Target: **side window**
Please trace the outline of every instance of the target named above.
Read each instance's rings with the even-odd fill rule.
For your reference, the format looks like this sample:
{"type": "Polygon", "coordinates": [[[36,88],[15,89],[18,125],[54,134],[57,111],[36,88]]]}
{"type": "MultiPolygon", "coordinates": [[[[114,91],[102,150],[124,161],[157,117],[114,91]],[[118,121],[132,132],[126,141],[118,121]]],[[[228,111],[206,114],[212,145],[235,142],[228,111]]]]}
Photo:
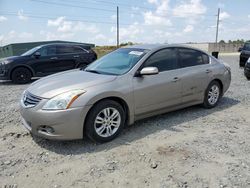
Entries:
{"type": "Polygon", "coordinates": [[[182,67],[188,67],[200,65],[207,64],[209,63],[209,57],[205,54],[199,51],[191,49],[185,48],[180,48],[179,51],[181,66],[182,67]]]}
{"type": "Polygon", "coordinates": [[[65,54],[74,53],[73,47],[69,46],[57,46],[57,54],[65,54]]]}
{"type": "Polygon", "coordinates": [[[56,55],[56,47],[54,46],[46,46],[48,47],[43,47],[37,51],[40,52],[41,56],[51,56],[56,55]]]}
{"type": "Polygon", "coordinates": [[[173,48],[167,48],[169,49],[164,49],[159,51],[154,54],[145,62],[144,67],[156,67],[158,68],[160,72],[170,70],[177,69],[178,67],[177,58],[177,54],[175,49],[173,48]]]}
{"type": "Polygon", "coordinates": [[[87,53],[87,50],[83,49],[79,47],[73,47],[74,54],[75,53],[87,53]]]}

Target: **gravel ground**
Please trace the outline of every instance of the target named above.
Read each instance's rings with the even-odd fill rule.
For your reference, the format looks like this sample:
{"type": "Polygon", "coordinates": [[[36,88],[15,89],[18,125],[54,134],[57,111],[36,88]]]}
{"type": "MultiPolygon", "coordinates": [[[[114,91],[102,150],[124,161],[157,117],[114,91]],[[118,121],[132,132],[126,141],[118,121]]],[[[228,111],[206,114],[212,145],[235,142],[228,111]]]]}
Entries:
{"type": "Polygon", "coordinates": [[[232,55],[220,57],[232,67],[232,83],[230,88],[216,108],[209,110],[196,106],[141,121],[125,129],[117,139],[109,143],[96,145],[88,140],[79,141],[61,142],[50,141],[31,136],[21,125],[21,121],[18,109],[18,103],[21,93],[29,85],[14,85],[8,82],[0,82],[0,185],[4,187],[103,187],[209,187],[250,187],[250,83],[243,75],[243,70],[238,68],[238,56],[232,55]]]}

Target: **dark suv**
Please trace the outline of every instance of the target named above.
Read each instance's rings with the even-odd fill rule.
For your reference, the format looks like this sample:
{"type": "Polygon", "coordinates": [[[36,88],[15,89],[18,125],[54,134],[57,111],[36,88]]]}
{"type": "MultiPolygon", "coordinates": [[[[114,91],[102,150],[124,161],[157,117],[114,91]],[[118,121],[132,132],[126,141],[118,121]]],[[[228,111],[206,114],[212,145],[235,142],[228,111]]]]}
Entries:
{"type": "Polygon", "coordinates": [[[67,70],[86,67],[89,64],[97,59],[96,53],[91,49],[84,46],[79,45],[75,44],[57,44],[49,44],[36,47],[28,51],[20,56],[16,56],[0,59],[0,79],[5,80],[11,80],[15,83],[20,84],[24,84],[29,82],[32,77],[40,77],[67,70]]]}
{"type": "Polygon", "coordinates": [[[241,52],[240,57],[240,61],[239,63],[241,67],[244,67],[247,61],[250,56],[250,42],[246,42],[243,47],[238,50],[241,52]]]}

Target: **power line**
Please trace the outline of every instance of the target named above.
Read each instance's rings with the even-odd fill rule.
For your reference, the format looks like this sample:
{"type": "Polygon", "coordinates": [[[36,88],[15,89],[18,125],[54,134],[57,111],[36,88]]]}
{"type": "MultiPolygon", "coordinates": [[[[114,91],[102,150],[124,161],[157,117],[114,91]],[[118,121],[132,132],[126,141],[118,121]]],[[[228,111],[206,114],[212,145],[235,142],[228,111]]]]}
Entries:
{"type": "MultiPolygon", "coordinates": [[[[54,5],[67,7],[71,7],[85,9],[89,9],[96,10],[100,11],[111,12],[115,13],[115,9],[111,10],[113,9],[108,9],[98,8],[83,6],[76,5],[64,3],[51,2],[42,0],[31,0],[31,1],[39,3],[49,4],[54,5]]],[[[202,13],[192,13],[186,12],[188,13],[184,13],[183,15],[192,16],[205,15],[202,13]]],[[[158,14],[156,15],[157,17],[168,18],[167,15],[163,14],[158,14]]],[[[134,12],[133,11],[132,9],[132,14],[135,15],[141,16],[144,14],[140,13],[134,12]]],[[[124,14],[129,14],[129,13],[124,11],[120,11],[120,15],[121,13],[124,14]]],[[[183,16],[182,16],[174,16],[172,17],[183,18],[183,16]]],[[[149,9],[147,9],[153,12],[155,10],[149,9]]]]}
{"type": "MultiPolygon", "coordinates": [[[[50,15],[42,13],[27,12],[26,11],[24,15],[27,16],[32,15],[30,16],[34,15],[41,16],[45,15],[53,17],[62,17],[62,14],[50,14],[50,15]]],[[[66,14],[63,13],[63,17],[78,18],[92,18],[94,17],[90,15],[78,16],[66,14]]],[[[15,14],[13,15],[17,14],[17,12],[9,11],[0,11],[0,14],[15,14]]],[[[95,15],[95,18],[106,18],[110,19],[112,17],[110,16],[104,16],[106,15],[99,16],[95,15]]]]}
{"type": "MultiPolygon", "coordinates": [[[[78,19],[67,19],[67,21],[77,22],[90,23],[106,24],[114,25],[117,23],[113,22],[99,21],[86,20],[78,19]]],[[[37,19],[56,19],[56,18],[44,16],[27,15],[26,15],[27,17],[37,19]]],[[[10,14],[3,14],[1,15],[13,16],[18,17],[18,15],[16,14],[12,14],[8,13],[10,14]]],[[[129,24],[123,23],[120,25],[131,25],[129,24]]]]}
{"type": "MultiPolygon", "coordinates": [[[[105,4],[117,6],[122,7],[126,7],[130,8],[135,7],[146,10],[152,10],[151,8],[140,6],[134,6],[129,4],[123,3],[117,3],[108,1],[100,0],[95,0],[95,2],[97,2],[105,4]]],[[[71,1],[83,4],[84,3],[83,1],[75,0],[69,0],[71,1]]],[[[93,2],[89,2],[88,0],[88,3],[95,3],[93,2]]],[[[68,0],[63,0],[66,1],[68,0]]]]}
{"type": "Polygon", "coordinates": [[[70,7],[85,9],[90,9],[100,11],[111,12],[115,12],[114,10],[108,9],[97,8],[84,6],[74,5],[65,3],[61,3],[51,2],[40,0],[32,0],[30,1],[41,3],[53,5],[63,6],[70,7]]]}

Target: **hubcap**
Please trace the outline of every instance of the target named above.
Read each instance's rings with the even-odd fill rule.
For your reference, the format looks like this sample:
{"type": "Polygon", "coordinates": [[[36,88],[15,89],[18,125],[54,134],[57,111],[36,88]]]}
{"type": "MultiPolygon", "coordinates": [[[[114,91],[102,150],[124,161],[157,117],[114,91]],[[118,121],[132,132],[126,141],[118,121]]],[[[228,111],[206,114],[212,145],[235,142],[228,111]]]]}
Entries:
{"type": "Polygon", "coordinates": [[[208,102],[212,105],[216,104],[219,98],[220,92],[220,90],[218,86],[217,85],[213,85],[210,89],[208,93],[208,102]]]}
{"type": "Polygon", "coordinates": [[[94,124],[95,130],[98,135],[102,137],[109,137],[115,134],[117,131],[121,123],[121,116],[119,112],[119,111],[114,108],[109,107],[102,110],[96,117],[94,124]]]}

